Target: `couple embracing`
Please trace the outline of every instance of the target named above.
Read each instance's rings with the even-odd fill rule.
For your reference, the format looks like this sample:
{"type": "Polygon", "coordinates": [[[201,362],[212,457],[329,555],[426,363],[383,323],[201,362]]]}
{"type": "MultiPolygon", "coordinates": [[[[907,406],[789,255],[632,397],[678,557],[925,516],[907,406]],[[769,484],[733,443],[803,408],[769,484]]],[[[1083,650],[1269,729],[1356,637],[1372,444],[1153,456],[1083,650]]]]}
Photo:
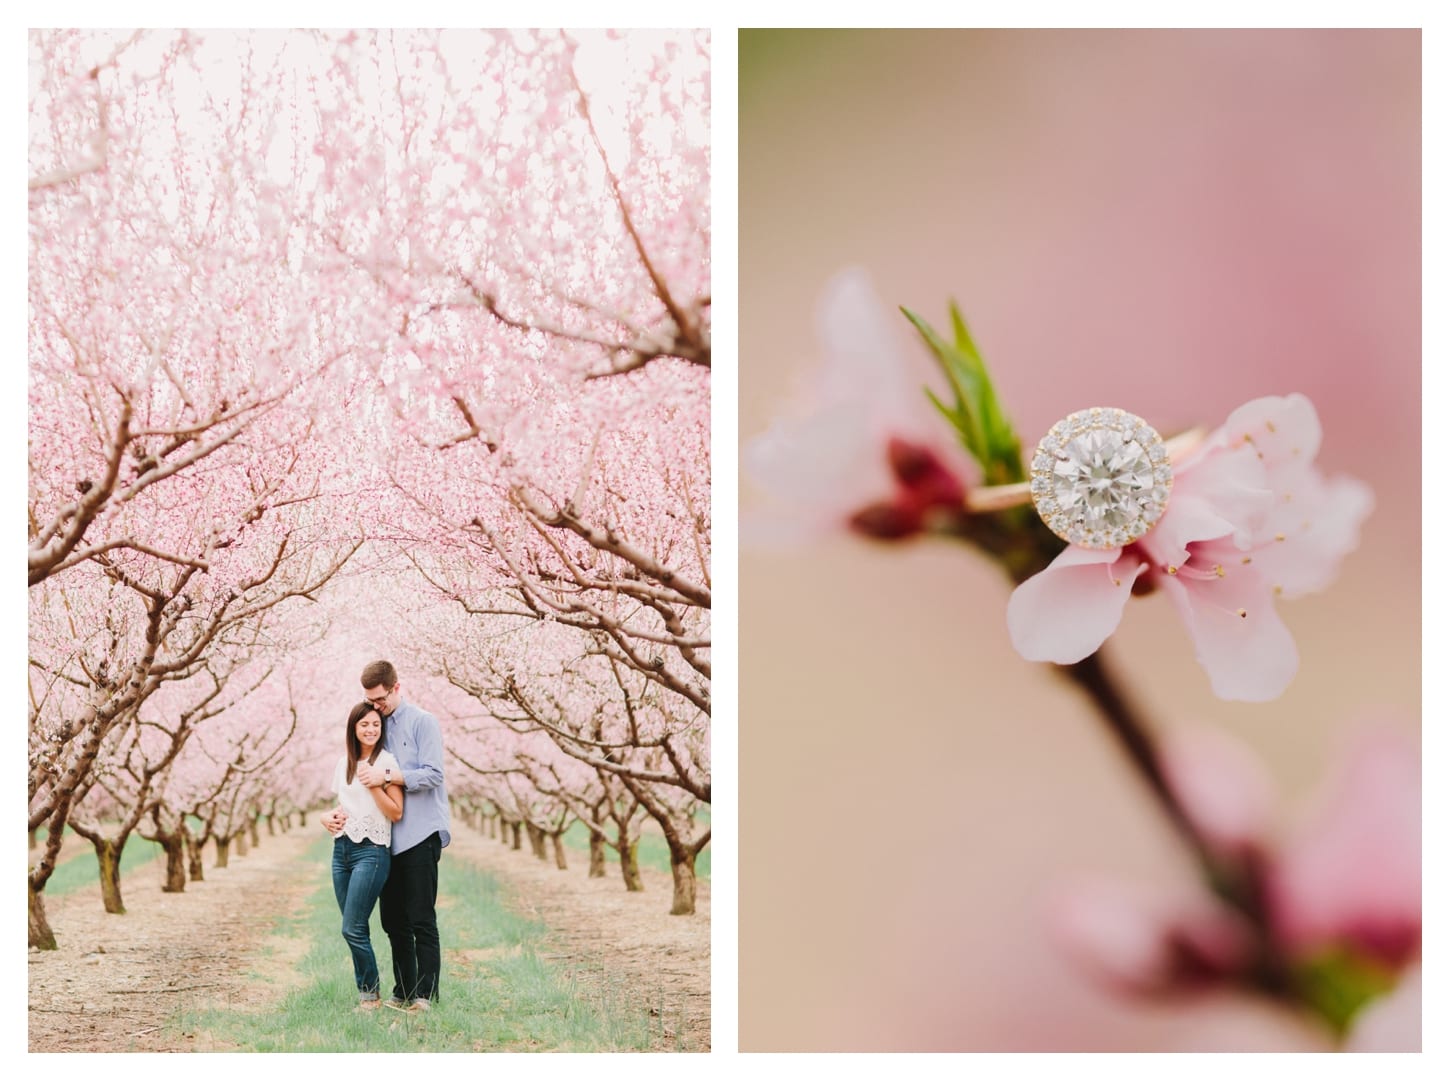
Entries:
{"type": "Polygon", "coordinates": [[[381,924],[390,941],[394,982],[387,1005],[411,1012],[426,1010],[438,1001],[441,954],[436,915],[438,865],[442,849],[450,842],[449,810],[443,775],[443,748],[440,725],[434,716],[402,699],[397,671],[389,661],[375,661],[365,667],[360,678],[366,699],[351,709],[347,722],[345,755],[338,761],[333,781],[339,805],[322,817],[322,824],[334,838],[332,872],[335,895],[342,913],[342,934],[351,952],[360,1010],[382,1006],[379,970],[370,940],[369,921],[374,904],[381,900],[381,924]]]}

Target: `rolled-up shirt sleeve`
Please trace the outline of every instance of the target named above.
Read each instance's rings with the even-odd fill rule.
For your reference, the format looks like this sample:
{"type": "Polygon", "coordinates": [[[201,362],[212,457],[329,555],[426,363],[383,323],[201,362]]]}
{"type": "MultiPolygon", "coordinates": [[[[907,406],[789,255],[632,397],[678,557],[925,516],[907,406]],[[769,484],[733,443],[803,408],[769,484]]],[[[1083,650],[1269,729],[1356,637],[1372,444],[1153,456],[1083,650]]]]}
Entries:
{"type": "Polygon", "coordinates": [[[443,784],[443,746],[440,726],[436,718],[426,714],[420,720],[414,732],[419,762],[416,768],[403,770],[406,791],[411,792],[434,788],[443,784]]]}

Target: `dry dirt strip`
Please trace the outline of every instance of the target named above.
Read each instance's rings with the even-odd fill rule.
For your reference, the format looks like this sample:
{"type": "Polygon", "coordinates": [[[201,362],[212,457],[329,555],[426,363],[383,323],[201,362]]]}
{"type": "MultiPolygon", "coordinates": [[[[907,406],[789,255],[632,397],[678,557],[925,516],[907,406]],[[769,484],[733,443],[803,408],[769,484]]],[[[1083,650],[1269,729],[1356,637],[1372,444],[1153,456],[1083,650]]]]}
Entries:
{"type": "MultiPolygon", "coordinates": [[[[287,989],[305,942],[274,935],[279,916],[299,916],[327,868],[303,862],[303,852],[318,839],[312,827],[264,837],[261,844],[223,869],[207,866],[205,881],[189,883],[184,894],[162,893],[159,863],[139,868],[121,883],[128,912],[121,917],[103,912],[97,886],[47,901],[47,911],[60,946],[56,951],[29,950],[29,1050],[34,1051],[149,1051],[226,1050],[167,1033],[164,1022],[180,1008],[261,1009],[287,989]]],[[[445,889],[448,859],[467,859],[504,879],[521,911],[550,927],[546,947],[550,960],[571,970],[582,985],[609,976],[637,987],[640,1003],[667,1002],[684,1009],[680,1032],[668,1032],[664,1049],[709,1050],[709,883],[701,882],[697,915],[669,917],[670,876],[645,870],[646,893],[627,894],[613,865],[606,879],[588,879],[582,853],[567,872],[461,826],[444,856],[445,889]]]]}
{"type": "Polygon", "coordinates": [[[635,989],[637,1000],[646,1006],[663,1003],[665,1020],[672,1025],[675,1012],[683,1010],[682,1029],[667,1032],[668,1050],[680,1043],[693,1052],[710,1050],[710,881],[699,880],[695,915],[669,916],[672,892],[670,875],[642,868],[646,891],[632,894],[625,890],[617,864],[609,863],[606,878],[587,878],[587,854],[571,850],[568,857],[575,862],[564,872],[524,851],[516,851],[466,828],[454,836],[460,853],[508,883],[519,911],[550,928],[545,952],[550,961],[568,968],[582,984],[624,982],[635,989]]]}

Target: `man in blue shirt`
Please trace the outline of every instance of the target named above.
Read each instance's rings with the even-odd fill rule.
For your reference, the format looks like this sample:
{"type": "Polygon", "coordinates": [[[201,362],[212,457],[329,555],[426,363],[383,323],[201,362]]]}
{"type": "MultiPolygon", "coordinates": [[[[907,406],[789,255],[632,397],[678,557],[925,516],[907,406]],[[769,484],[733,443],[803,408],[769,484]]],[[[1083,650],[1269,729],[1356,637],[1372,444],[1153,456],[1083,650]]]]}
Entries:
{"type": "MultiPolygon", "coordinates": [[[[361,678],[366,698],[386,719],[382,746],[399,761],[405,793],[402,819],[391,827],[391,868],[380,898],[381,924],[390,941],[395,982],[389,1004],[413,1011],[425,1010],[438,1001],[441,954],[436,915],[438,864],[442,849],[450,842],[450,817],[443,772],[443,748],[440,725],[435,717],[401,698],[399,678],[391,662],[380,660],[365,666],[361,678]]],[[[359,761],[356,777],[369,788],[399,781],[390,771],[359,761]]],[[[324,817],[324,825],[333,833],[336,820],[336,811],[324,817]]]]}

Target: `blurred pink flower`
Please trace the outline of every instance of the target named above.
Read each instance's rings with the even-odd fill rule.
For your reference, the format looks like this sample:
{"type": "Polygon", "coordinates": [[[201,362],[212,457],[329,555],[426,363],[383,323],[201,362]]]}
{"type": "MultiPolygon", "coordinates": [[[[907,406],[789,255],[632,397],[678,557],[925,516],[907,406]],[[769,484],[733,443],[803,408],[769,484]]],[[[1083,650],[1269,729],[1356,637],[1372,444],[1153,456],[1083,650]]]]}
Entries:
{"type": "Polygon", "coordinates": [[[922,531],[934,507],[960,508],[971,464],[952,438],[950,425],[931,407],[924,391],[932,373],[919,356],[902,350],[896,330],[864,271],[854,268],[840,272],[825,287],[816,315],[823,356],[793,414],[778,418],[768,430],[745,443],[742,460],[753,481],[774,499],[782,513],[776,519],[753,515],[749,527],[754,533],[789,538],[848,527],[875,537],[894,538],[922,531]]]}
{"type": "Polygon", "coordinates": [[[1195,830],[1216,854],[1230,858],[1243,857],[1263,852],[1272,842],[1278,799],[1271,777],[1263,763],[1247,745],[1216,726],[1186,726],[1175,730],[1162,741],[1158,758],[1164,778],[1195,830]]]}
{"type": "Polygon", "coordinates": [[[1204,890],[1089,880],[1068,886],[1052,906],[1048,925],[1062,950],[1111,989],[1135,993],[1186,991],[1246,982],[1267,949],[1313,997],[1326,981],[1337,981],[1329,993],[1339,1009],[1366,999],[1350,1017],[1347,1050],[1418,1050],[1419,964],[1422,923],[1419,760],[1408,740],[1389,730],[1368,731],[1347,746],[1303,817],[1293,828],[1276,831],[1264,767],[1248,747],[1221,731],[1185,727],[1166,736],[1159,756],[1166,780],[1195,828],[1230,865],[1249,870],[1260,882],[1268,919],[1258,931],[1244,916],[1204,890]]]}
{"type": "Polygon", "coordinates": [[[1421,787],[1419,758],[1404,740],[1383,732],[1364,733],[1349,749],[1309,813],[1287,837],[1269,878],[1269,902],[1276,937],[1296,956],[1339,947],[1394,969],[1419,956],[1421,933],[1421,787]]]}
{"type": "Polygon", "coordinates": [[[1120,992],[1148,994],[1196,989],[1229,981],[1249,964],[1253,956],[1253,931],[1244,918],[1227,906],[1200,892],[1172,896],[1154,888],[1108,879],[1085,879],[1068,886],[1052,902],[1048,917],[1049,931],[1060,949],[1104,984],[1120,992]]]}
{"type": "Polygon", "coordinates": [[[1153,530],[1125,548],[1101,551],[1069,546],[1046,569],[1016,588],[1008,604],[1008,627],[1015,647],[1026,659],[1071,665],[1096,651],[1117,626],[1139,575],[1166,592],[1185,622],[1197,656],[1219,698],[1265,702],[1283,693],[1298,667],[1297,650],[1272,601],[1325,588],[1332,581],[1343,557],[1357,545],[1359,527],[1374,502],[1368,486],[1348,477],[1325,478],[1312,464],[1322,437],[1317,415],[1307,398],[1296,395],[1256,399],[1239,408],[1189,458],[1176,466],[1173,493],[1166,512],[1153,530]]]}

